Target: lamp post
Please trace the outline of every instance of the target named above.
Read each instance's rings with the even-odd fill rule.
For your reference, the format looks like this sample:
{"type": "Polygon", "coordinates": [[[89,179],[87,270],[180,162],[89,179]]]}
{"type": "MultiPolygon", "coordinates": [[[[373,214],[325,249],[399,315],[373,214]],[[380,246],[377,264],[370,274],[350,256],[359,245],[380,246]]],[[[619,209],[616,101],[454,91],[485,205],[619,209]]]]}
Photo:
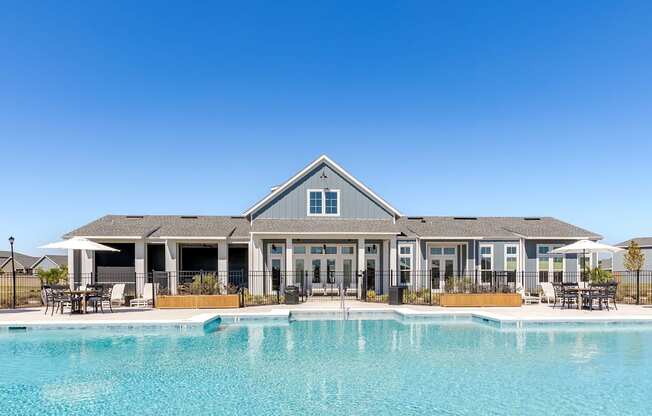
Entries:
{"type": "Polygon", "coordinates": [[[12,308],[15,309],[16,307],[16,273],[15,269],[14,252],[13,246],[15,240],[13,236],[10,236],[8,240],[10,244],[11,253],[12,273],[12,283],[13,291],[12,304],[12,308]]]}

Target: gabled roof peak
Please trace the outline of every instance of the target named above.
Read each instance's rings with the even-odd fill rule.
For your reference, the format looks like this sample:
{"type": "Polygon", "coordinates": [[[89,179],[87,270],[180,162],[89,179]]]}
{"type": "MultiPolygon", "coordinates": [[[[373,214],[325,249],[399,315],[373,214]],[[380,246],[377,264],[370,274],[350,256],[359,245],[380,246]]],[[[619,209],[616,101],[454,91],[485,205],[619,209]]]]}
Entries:
{"type": "Polygon", "coordinates": [[[379,204],[381,206],[396,217],[403,217],[400,212],[366,186],[325,154],[322,154],[316,159],[300,171],[285,182],[273,188],[271,192],[257,203],[243,213],[244,216],[250,216],[267,203],[297,182],[303,177],[309,173],[316,167],[323,163],[327,164],[333,170],[347,179],[357,188],[379,204]]]}

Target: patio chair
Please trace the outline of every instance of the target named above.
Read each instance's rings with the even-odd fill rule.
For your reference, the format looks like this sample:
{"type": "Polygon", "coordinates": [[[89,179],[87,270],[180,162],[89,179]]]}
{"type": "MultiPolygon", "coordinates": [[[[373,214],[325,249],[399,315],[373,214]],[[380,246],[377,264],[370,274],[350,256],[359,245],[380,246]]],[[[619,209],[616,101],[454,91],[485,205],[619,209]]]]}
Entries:
{"type": "Polygon", "coordinates": [[[608,311],[609,309],[609,301],[611,300],[615,309],[617,310],[616,302],[617,284],[615,281],[604,286],[604,290],[600,293],[599,300],[600,304],[605,306],[608,311]]]}
{"type": "Polygon", "coordinates": [[[541,299],[539,295],[533,295],[529,292],[525,292],[525,290],[522,285],[518,284],[516,288],[516,293],[517,293],[521,296],[523,303],[527,305],[535,303],[540,303],[541,299]]]}
{"type": "MultiPolygon", "coordinates": [[[[130,302],[130,307],[146,307],[153,303],[152,283],[146,283],[143,288],[143,294],[141,298],[132,299],[130,302]]],[[[159,284],[157,282],[154,287],[154,291],[158,292],[158,288],[159,284]]]]}
{"type": "Polygon", "coordinates": [[[90,285],[87,287],[97,290],[97,293],[88,297],[87,300],[87,304],[91,304],[94,308],[94,311],[97,312],[98,310],[98,305],[102,313],[104,313],[103,306],[103,298],[106,291],[103,285],[90,285]]]}
{"type": "Polygon", "coordinates": [[[125,286],[124,282],[113,285],[113,286],[103,299],[103,303],[107,303],[112,313],[112,305],[115,304],[120,305],[124,305],[125,301],[124,294],[125,286]]]}
{"type": "Polygon", "coordinates": [[[576,290],[578,287],[576,283],[561,283],[561,297],[562,309],[566,306],[576,305],[579,310],[579,305],[577,302],[578,298],[578,294],[576,290]]]}
{"type": "Polygon", "coordinates": [[[41,293],[42,300],[45,306],[46,306],[44,314],[47,315],[47,312],[50,306],[54,307],[53,298],[53,291],[52,287],[48,286],[43,286],[41,293]]]}
{"type": "Polygon", "coordinates": [[[551,282],[543,282],[540,284],[543,294],[541,297],[541,300],[546,302],[547,303],[553,302],[553,308],[556,302],[555,290],[551,282]]]}
{"type": "Polygon", "coordinates": [[[80,302],[68,292],[63,290],[52,289],[51,294],[51,298],[52,306],[51,317],[55,311],[61,310],[62,315],[66,306],[70,308],[71,314],[75,308],[75,305],[80,302]]]}

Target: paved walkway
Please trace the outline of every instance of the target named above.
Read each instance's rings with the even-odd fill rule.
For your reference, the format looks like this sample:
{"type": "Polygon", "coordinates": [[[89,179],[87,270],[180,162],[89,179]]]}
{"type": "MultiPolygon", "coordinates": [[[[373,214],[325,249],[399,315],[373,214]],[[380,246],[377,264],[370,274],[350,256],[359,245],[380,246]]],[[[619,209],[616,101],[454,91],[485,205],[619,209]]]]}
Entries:
{"type": "MultiPolygon", "coordinates": [[[[111,323],[124,324],[163,323],[192,323],[199,324],[216,316],[286,316],[291,311],[334,311],[340,308],[339,302],[310,302],[299,305],[275,305],[251,307],[238,309],[153,309],[115,308],[113,313],[91,313],[83,315],[57,314],[44,314],[44,308],[29,308],[14,310],[0,310],[0,326],[23,324],[48,325],[70,324],[74,325],[111,323]]],[[[617,310],[591,311],[553,308],[545,304],[510,308],[489,307],[485,308],[445,308],[434,306],[419,306],[411,305],[393,306],[347,300],[346,305],[352,312],[359,311],[395,311],[405,316],[414,315],[470,314],[502,321],[622,321],[643,320],[652,322],[652,307],[629,305],[619,305],[617,310]]]]}

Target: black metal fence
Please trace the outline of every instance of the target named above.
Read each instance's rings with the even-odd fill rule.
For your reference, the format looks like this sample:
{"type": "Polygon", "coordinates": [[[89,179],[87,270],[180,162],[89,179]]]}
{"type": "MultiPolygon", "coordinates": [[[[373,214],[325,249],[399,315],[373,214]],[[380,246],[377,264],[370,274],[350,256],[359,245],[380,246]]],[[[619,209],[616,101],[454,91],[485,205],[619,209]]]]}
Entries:
{"type": "MultiPolygon", "coordinates": [[[[582,272],[540,272],[431,270],[390,272],[322,271],[251,271],[241,270],[222,272],[200,270],[196,271],[163,272],[153,271],[143,274],[124,272],[108,272],[70,276],[68,281],[75,281],[74,285],[95,284],[110,286],[120,283],[125,285],[124,295],[127,305],[131,298],[142,296],[147,289],[152,291],[150,299],[157,295],[214,294],[239,294],[241,306],[283,304],[289,301],[308,302],[338,301],[342,299],[369,302],[388,303],[390,286],[403,286],[403,304],[438,305],[442,293],[512,293],[521,287],[528,293],[542,293],[546,283],[577,282],[589,282],[589,275],[582,272]],[[288,291],[297,295],[291,298],[285,297],[288,291]]],[[[17,273],[14,286],[12,273],[0,273],[0,308],[42,305],[42,283],[37,275],[17,273]]],[[[637,271],[612,271],[612,277],[618,284],[616,299],[619,303],[642,304],[652,304],[652,270],[637,271]]]]}
{"type": "Polygon", "coordinates": [[[38,306],[42,305],[41,292],[42,287],[41,280],[38,276],[30,274],[16,273],[14,281],[14,275],[10,272],[8,273],[0,273],[0,308],[8,308],[30,306],[38,306]]]}

